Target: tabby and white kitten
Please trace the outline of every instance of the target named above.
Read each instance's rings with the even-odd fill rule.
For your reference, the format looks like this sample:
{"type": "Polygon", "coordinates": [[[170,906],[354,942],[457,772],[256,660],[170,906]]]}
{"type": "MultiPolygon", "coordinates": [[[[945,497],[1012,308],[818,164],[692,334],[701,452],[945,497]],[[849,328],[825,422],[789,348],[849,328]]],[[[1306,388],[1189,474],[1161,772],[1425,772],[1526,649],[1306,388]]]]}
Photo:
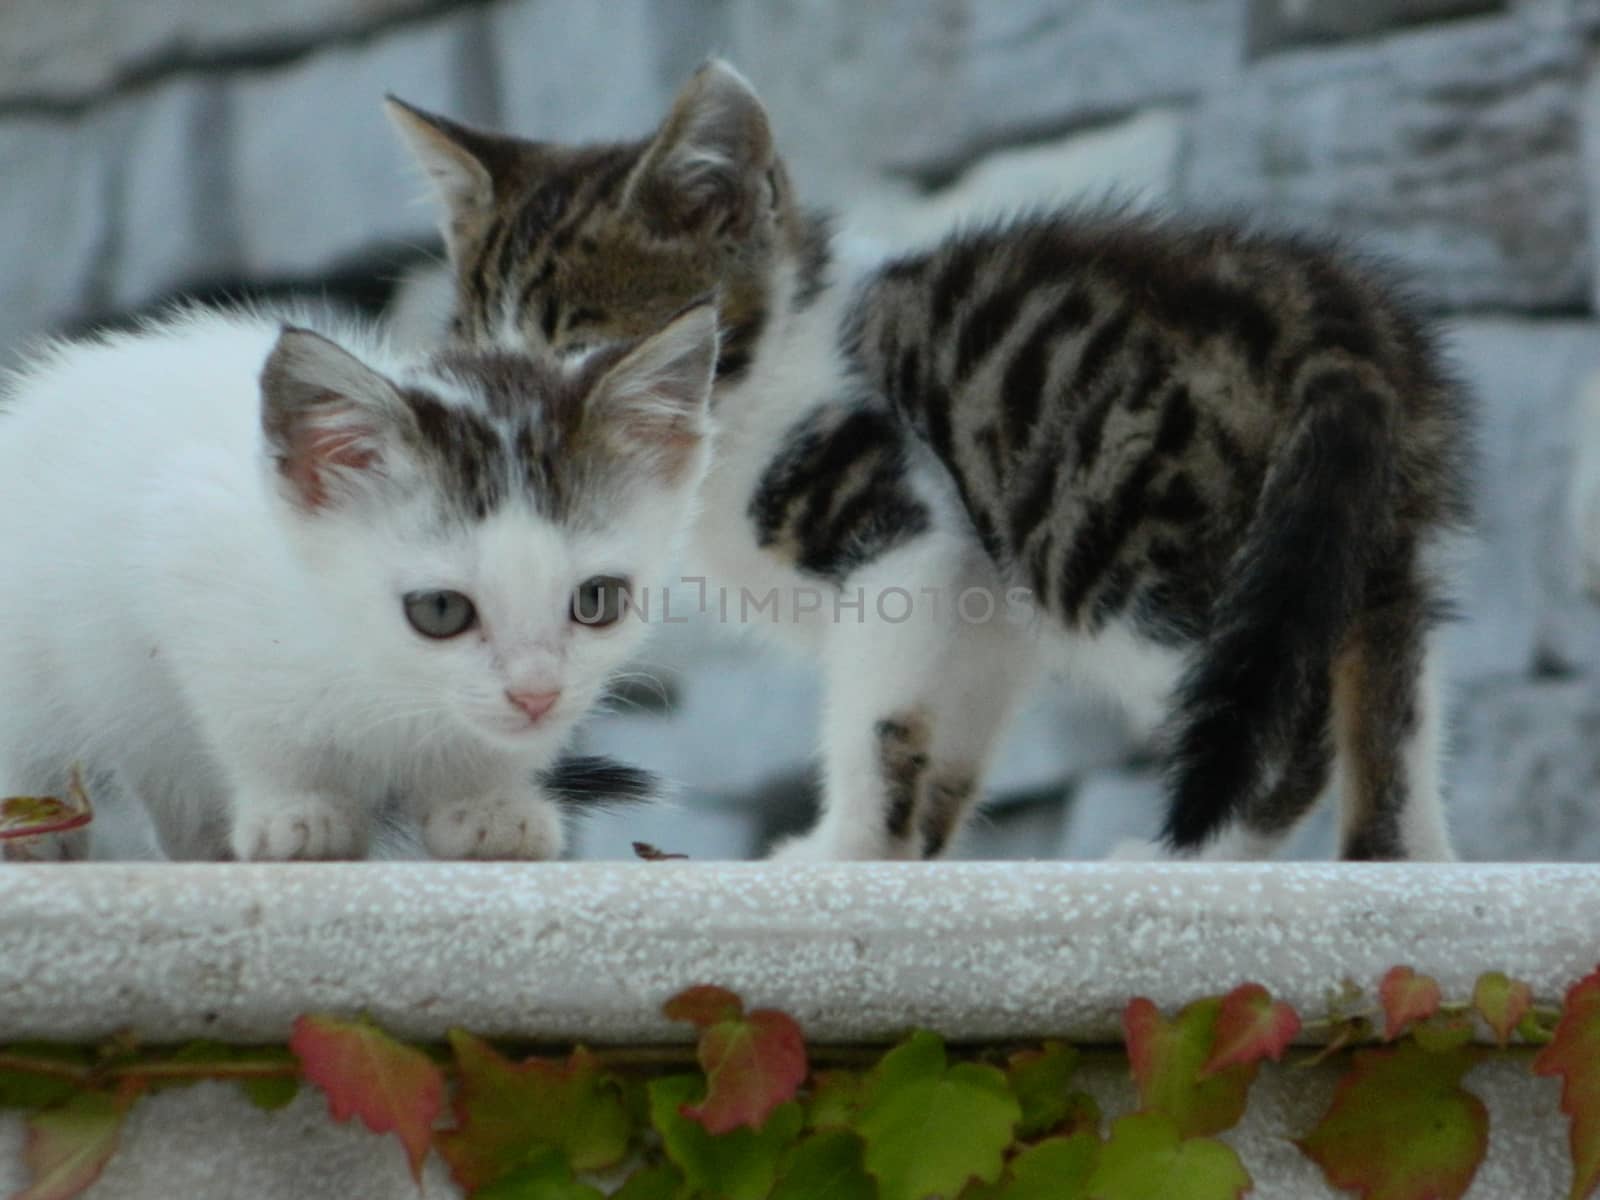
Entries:
{"type": "Polygon", "coordinates": [[[370,332],[308,317],[315,330],[265,313],[189,311],[129,334],[52,345],[8,381],[0,409],[0,794],[59,793],[69,763],[80,762],[147,805],[165,851],[174,858],[309,859],[359,856],[374,813],[395,796],[408,806],[434,856],[551,859],[563,846],[558,812],[533,773],[553,762],[569,732],[646,630],[622,611],[631,588],[665,574],[709,457],[707,408],[717,341],[714,310],[703,302],[642,341],[615,343],[577,363],[546,362],[508,350],[455,350],[403,359],[370,332]]]}
{"type": "Polygon", "coordinates": [[[688,297],[716,287],[723,333],[714,404],[720,435],[690,565],[730,589],[828,587],[849,604],[802,628],[826,670],[824,815],[814,832],[780,852],[793,859],[938,856],[970,808],[999,731],[1041,665],[1100,681],[1153,724],[1165,718],[1171,768],[1168,845],[1229,855],[1266,855],[1316,801],[1337,763],[1343,801],[1342,853],[1349,858],[1450,858],[1438,792],[1439,708],[1430,665],[1442,588],[1425,555],[1464,515],[1465,398],[1440,367],[1427,331],[1399,298],[1335,253],[1308,240],[1112,213],[1049,213],[957,233],[929,251],[892,260],[850,288],[829,281],[826,223],[799,210],[761,103],[738,73],[714,61],[692,77],[654,136],[640,143],[570,147],[487,134],[393,103],[390,112],[448,202],[445,230],[457,285],[453,335],[465,345],[519,345],[565,353],[635,335],[688,297]],[[944,618],[905,617],[904,595],[942,603],[944,618]],[[1037,620],[1005,620],[1020,587],[1037,620]]]}

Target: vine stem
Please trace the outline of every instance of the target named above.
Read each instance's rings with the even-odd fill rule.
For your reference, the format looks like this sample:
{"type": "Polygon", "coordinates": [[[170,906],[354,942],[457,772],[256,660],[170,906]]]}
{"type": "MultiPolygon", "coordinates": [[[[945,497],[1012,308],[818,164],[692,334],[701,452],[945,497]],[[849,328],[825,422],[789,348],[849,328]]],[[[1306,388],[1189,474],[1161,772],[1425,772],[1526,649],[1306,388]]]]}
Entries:
{"type": "MultiPolygon", "coordinates": [[[[296,1078],[301,1074],[298,1062],[192,1062],[178,1059],[79,1064],[51,1057],[0,1050],[0,1070],[63,1080],[86,1086],[109,1080],[232,1080],[296,1078]]],[[[1327,1037],[1316,1053],[1296,1065],[1310,1067],[1344,1051],[1383,1041],[1375,1035],[1385,1014],[1374,1007],[1302,1022],[1301,1033],[1327,1037]]],[[[666,1043],[591,1048],[588,1053],[608,1067],[673,1069],[698,1065],[693,1043],[666,1043]]],[[[872,1067],[883,1057],[884,1045],[862,1043],[809,1046],[808,1059],[815,1067],[872,1067]]],[[[995,1058],[1038,1046],[1038,1041],[1019,1040],[1013,1043],[951,1044],[949,1050],[954,1056],[995,1058]]],[[[1127,1054],[1121,1043],[1085,1044],[1069,1043],[1080,1056],[1098,1061],[1115,1061],[1127,1054]]],[[[514,1057],[536,1055],[561,1057],[570,1053],[573,1046],[533,1043],[502,1048],[514,1057]]],[[[1439,1013],[1450,1018],[1471,1015],[1474,1006],[1465,1000],[1441,1003],[1439,1013]]],[[[1535,1005],[1528,1011],[1546,1025],[1559,1019],[1562,1011],[1556,1006],[1535,1005]]],[[[428,1048],[444,1070],[453,1074],[453,1063],[443,1047],[428,1048]]],[[[1538,1052],[1537,1046],[1518,1044],[1501,1050],[1522,1057],[1538,1052]]]]}

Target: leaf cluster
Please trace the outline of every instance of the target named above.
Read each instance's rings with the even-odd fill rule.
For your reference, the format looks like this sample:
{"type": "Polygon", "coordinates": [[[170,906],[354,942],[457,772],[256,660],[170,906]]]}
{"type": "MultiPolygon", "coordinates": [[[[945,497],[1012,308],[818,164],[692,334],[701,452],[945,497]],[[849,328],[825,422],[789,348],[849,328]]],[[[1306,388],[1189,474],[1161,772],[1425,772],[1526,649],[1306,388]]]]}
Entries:
{"type": "Polygon", "coordinates": [[[1334,1186],[1369,1200],[1454,1200],[1467,1192],[1488,1147],[1489,1114],[1462,1081],[1486,1057],[1538,1046],[1532,1070],[1559,1079],[1575,1168],[1569,1200],[1583,1200],[1600,1188],[1600,969],[1571,988],[1560,1013],[1537,1009],[1529,987],[1496,972],[1480,977],[1469,1000],[1447,1003],[1434,979],[1398,966],[1379,981],[1377,1009],[1357,1012],[1336,998],[1328,1017],[1310,1022],[1256,983],[1192,1002],[1169,1016],[1143,997],[1130,1000],[1123,1013],[1124,1042],[1137,1107],[1109,1118],[1076,1082],[1081,1050],[1055,1040],[1006,1054],[991,1050],[952,1051],[937,1034],[918,1030],[888,1050],[816,1070],[798,1024],[780,1011],[746,1008],[738,996],[718,986],[694,987],[666,1002],[665,1015],[694,1027],[693,1057],[576,1048],[561,1055],[516,1056],[464,1031],[452,1031],[446,1047],[411,1047],[365,1019],[310,1015],[297,1021],[287,1047],[241,1047],[199,1042],[173,1050],[148,1049],[122,1038],[96,1049],[25,1043],[0,1050],[0,1106],[29,1111],[25,1158],[33,1182],[11,1200],[68,1200],[93,1183],[116,1150],[127,1111],[146,1093],[201,1080],[232,1080],[262,1108],[282,1108],[305,1082],[321,1090],[332,1116],[392,1137],[417,1179],[432,1154],[474,1200],[597,1200],[608,1193],[629,1200],[1229,1200],[1249,1194],[1252,1176],[1224,1135],[1240,1121],[1263,1062],[1280,1062],[1307,1037],[1325,1044],[1285,1070],[1343,1053],[1347,1067],[1322,1118],[1294,1142],[1334,1186]]]}

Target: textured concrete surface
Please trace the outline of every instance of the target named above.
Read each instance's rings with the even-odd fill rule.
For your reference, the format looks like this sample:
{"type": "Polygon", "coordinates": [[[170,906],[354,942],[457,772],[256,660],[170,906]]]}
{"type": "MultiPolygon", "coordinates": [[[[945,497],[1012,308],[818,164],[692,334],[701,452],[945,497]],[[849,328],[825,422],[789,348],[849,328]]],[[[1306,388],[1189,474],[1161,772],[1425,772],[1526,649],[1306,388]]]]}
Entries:
{"type": "Polygon", "coordinates": [[[1548,1001],[1593,967],[1600,938],[1600,872],[1587,867],[1177,864],[857,864],[811,867],[695,863],[514,865],[379,863],[285,866],[100,864],[0,869],[0,1037],[97,1037],[126,1028],[145,1038],[281,1039],[301,1011],[367,1012],[406,1036],[438,1037],[455,1024],[486,1034],[624,1042],[684,1036],[658,1013],[664,999],[695,982],[718,981],[758,1004],[787,1008],[816,1039],[885,1038],[913,1024],[972,1039],[1054,1035],[1095,1041],[1116,1038],[1122,1006],[1133,993],[1173,1004],[1251,979],[1313,1016],[1346,978],[1369,988],[1396,962],[1436,974],[1448,995],[1465,998],[1477,974],[1493,967],[1525,979],[1548,1001]]]}
{"type": "Polygon", "coordinates": [[[1331,231],[1405,265],[1434,304],[1449,308],[1569,309],[1588,304],[1589,261],[1579,111],[1585,56],[1583,42],[1566,31],[1539,32],[1519,18],[1488,18],[1448,22],[1371,42],[1265,57],[1236,86],[1218,91],[1199,106],[1183,189],[1184,204],[1204,209],[1236,206],[1306,227],[1331,231]]]}

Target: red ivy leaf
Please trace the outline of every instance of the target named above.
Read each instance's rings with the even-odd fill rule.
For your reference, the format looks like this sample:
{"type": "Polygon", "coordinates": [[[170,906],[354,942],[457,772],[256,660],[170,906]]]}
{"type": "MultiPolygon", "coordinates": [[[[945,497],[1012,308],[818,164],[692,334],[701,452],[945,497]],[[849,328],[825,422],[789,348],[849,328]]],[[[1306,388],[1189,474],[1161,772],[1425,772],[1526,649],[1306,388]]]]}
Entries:
{"type": "Polygon", "coordinates": [[[1533,1064],[1534,1074],[1562,1076],[1562,1109],[1571,1119],[1569,1139],[1575,1173],[1568,1200],[1580,1200],[1591,1195],[1600,1181],[1600,969],[1578,982],[1566,995],[1563,1012],[1551,1042],[1542,1049],[1533,1064]]]}
{"type": "Polygon", "coordinates": [[[1395,1047],[1355,1052],[1352,1069],[1338,1082],[1330,1108],[1310,1135],[1295,1144],[1320,1167],[1333,1187],[1357,1191],[1363,1200],[1457,1200],[1467,1191],[1487,1149],[1488,1114],[1480,1099],[1460,1086],[1460,1078],[1475,1064],[1478,1055],[1470,1048],[1431,1052],[1409,1041],[1395,1047]]]}
{"type": "Polygon", "coordinates": [[[1258,984],[1246,983],[1224,996],[1217,1019],[1212,1053],[1201,1069],[1200,1076],[1206,1078],[1230,1067],[1255,1063],[1265,1057],[1278,1062],[1301,1028],[1301,1021],[1293,1007],[1285,1002],[1273,1000],[1266,988],[1258,984]]]}
{"type": "Polygon", "coordinates": [[[741,999],[725,989],[703,986],[692,988],[667,1002],[663,1010],[670,1019],[690,1021],[701,1029],[697,1055],[707,1080],[707,1095],[700,1104],[683,1106],[683,1115],[696,1121],[714,1136],[744,1126],[758,1130],[777,1107],[793,1099],[809,1071],[801,1029],[788,1015],[774,1010],[756,1010],[744,1015],[741,999]]]}
{"type": "Polygon", "coordinates": [[[332,1116],[340,1122],[357,1115],[372,1133],[394,1132],[405,1147],[413,1176],[419,1181],[435,1123],[443,1105],[444,1079],[438,1067],[424,1054],[397,1041],[370,1023],[344,1021],[324,1016],[300,1016],[294,1025],[288,1046],[298,1058],[305,1078],[321,1087],[327,1095],[332,1116]]]}
{"type": "Polygon", "coordinates": [[[743,1014],[743,1003],[737,995],[727,989],[712,985],[699,985],[688,989],[669,999],[663,1007],[663,1013],[670,1020],[690,1022],[703,1030],[721,1021],[739,1019],[743,1014]]]}
{"type": "Polygon", "coordinates": [[[1243,1114],[1249,1087],[1254,1080],[1258,1063],[1231,1066],[1203,1078],[1202,1069],[1211,1058],[1222,1001],[1216,997],[1189,1004],[1169,1023],[1150,1000],[1138,996],[1127,1005],[1123,1019],[1127,1047],[1142,1112],[1162,1112],[1173,1119],[1182,1138],[1209,1136],[1232,1127],[1243,1114]]]}
{"type": "Polygon", "coordinates": [[[1500,971],[1481,974],[1476,982],[1473,994],[1473,1005],[1494,1033],[1502,1049],[1507,1045],[1513,1032],[1532,1007],[1532,991],[1527,983],[1510,979],[1500,971]]]}
{"type": "Polygon", "coordinates": [[[24,1158],[33,1179],[29,1187],[14,1195],[11,1200],[69,1200],[86,1190],[99,1176],[118,1145],[123,1119],[137,1092],[137,1087],[128,1087],[115,1094],[97,1091],[81,1091],[60,1105],[36,1114],[28,1119],[24,1158]]]}
{"type": "Polygon", "coordinates": [[[491,1184],[527,1161],[531,1148],[544,1147],[557,1150],[562,1161],[575,1170],[592,1170],[612,1165],[623,1157],[628,1145],[629,1119],[620,1090],[593,1055],[580,1046],[567,1061],[534,1059],[518,1064],[507,1059],[486,1043],[457,1029],[449,1034],[460,1076],[453,1103],[457,1127],[437,1134],[436,1143],[456,1182],[469,1192],[491,1184]]]}
{"type": "Polygon", "coordinates": [[[1384,1041],[1392,1041],[1412,1023],[1433,1016],[1440,1008],[1441,996],[1437,982],[1429,976],[1416,974],[1410,966],[1397,966],[1388,971],[1380,984],[1379,993],[1385,1015],[1384,1041]]]}

